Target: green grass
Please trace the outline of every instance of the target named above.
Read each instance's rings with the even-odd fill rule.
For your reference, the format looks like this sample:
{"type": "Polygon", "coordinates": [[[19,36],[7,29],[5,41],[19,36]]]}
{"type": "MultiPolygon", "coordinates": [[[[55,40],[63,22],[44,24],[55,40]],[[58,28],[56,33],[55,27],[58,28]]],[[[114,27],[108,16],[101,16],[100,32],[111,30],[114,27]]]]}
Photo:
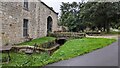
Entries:
{"type": "MultiPolygon", "coordinates": [[[[3,66],[40,66],[44,65],[44,62],[48,60],[49,56],[47,53],[43,53],[39,54],[35,53],[37,54],[27,55],[23,53],[10,53],[11,58],[11,62],[10,60],[9,64],[3,64],[3,66]]],[[[1,55],[6,56],[8,55],[3,53],[3,54],[1,55]]]]}
{"type": "Polygon", "coordinates": [[[75,57],[79,55],[84,55],[82,54],[88,53],[94,50],[105,47],[106,46],[107,46],[112,43],[116,41],[113,39],[98,38],[84,38],[82,39],[77,39],[71,40],[67,42],[62,46],[61,45],[60,49],[55,52],[54,53],[50,58],[49,62],[52,62],[50,63],[61,60],[69,59],[73,57],[75,57]]]}
{"type": "Polygon", "coordinates": [[[111,44],[116,41],[115,39],[111,39],[99,38],[85,38],[81,39],[75,39],[67,41],[67,42],[56,51],[54,52],[52,56],[49,56],[49,55],[45,53],[39,54],[33,54],[31,59],[31,56],[28,56],[25,54],[11,53],[12,60],[11,60],[9,64],[4,64],[4,66],[42,66],[46,65],[50,63],[57,62],[57,61],[69,59],[74,57],[88,53],[100,48],[102,48],[111,44]],[[28,62],[30,63],[27,63],[28,62]]]}
{"type": "Polygon", "coordinates": [[[45,37],[36,39],[33,40],[28,42],[24,42],[17,45],[28,45],[32,46],[36,43],[38,45],[51,41],[55,40],[55,38],[53,37],[45,37]]]}

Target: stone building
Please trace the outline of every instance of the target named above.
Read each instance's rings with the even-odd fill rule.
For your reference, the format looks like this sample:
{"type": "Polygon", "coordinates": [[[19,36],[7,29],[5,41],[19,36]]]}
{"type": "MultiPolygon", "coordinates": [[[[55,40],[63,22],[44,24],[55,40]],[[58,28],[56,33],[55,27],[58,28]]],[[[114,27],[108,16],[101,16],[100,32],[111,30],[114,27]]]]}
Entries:
{"type": "Polygon", "coordinates": [[[33,39],[42,37],[46,36],[49,32],[52,32],[57,31],[57,26],[58,28],[57,23],[58,13],[55,12],[52,8],[48,6],[44,3],[39,0],[34,2],[29,2],[29,0],[25,0],[22,2],[0,2],[0,40],[2,44],[0,45],[5,45],[6,43],[15,44],[20,43],[25,41],[28,36],[33,39]]]}

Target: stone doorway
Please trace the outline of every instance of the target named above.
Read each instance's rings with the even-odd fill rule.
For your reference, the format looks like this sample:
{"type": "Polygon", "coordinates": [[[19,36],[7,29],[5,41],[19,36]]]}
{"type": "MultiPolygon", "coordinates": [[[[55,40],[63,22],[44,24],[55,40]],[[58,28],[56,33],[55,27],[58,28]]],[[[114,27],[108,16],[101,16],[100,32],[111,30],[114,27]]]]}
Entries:
{"type": "Polygon", "coordinates": [[[49,16],[47,19],[47,36],[51,31],[52,33],[52,24],[53,22],[52,17],[49,16]]]}

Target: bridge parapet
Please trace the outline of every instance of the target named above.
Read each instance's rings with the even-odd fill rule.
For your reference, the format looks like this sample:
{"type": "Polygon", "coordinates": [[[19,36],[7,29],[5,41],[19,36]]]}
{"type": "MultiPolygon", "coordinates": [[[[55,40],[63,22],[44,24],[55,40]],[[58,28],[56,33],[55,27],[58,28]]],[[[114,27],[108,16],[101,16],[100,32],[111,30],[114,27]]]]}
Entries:
{"type": "Polygon", "coordinates": [[[56,33],[52,33],[48,35],[51,36],[59,38],[67,38],[65,39],[74,38],[81,38],[86,37],[86,34],[84,33],[71,32],[54,32],[56,33]]]}

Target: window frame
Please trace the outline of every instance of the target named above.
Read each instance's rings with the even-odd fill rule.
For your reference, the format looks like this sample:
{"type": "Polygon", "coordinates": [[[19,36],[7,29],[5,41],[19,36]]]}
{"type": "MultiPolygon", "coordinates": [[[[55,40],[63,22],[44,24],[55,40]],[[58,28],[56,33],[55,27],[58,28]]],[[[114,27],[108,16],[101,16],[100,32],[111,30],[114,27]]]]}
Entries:
{"type": "Polygon", "coordinates": [[[23,19],[23,37],[27,37],[28,35],[28,24],[29,20],[27,19],[23,19]]]}
{"type": "Polygon", "coordinates": [[[25,10],[27,10],[28,12],[29,8],[29,4],[28,0],[24,0],[24,5],[23,5],[25,10]]]}

